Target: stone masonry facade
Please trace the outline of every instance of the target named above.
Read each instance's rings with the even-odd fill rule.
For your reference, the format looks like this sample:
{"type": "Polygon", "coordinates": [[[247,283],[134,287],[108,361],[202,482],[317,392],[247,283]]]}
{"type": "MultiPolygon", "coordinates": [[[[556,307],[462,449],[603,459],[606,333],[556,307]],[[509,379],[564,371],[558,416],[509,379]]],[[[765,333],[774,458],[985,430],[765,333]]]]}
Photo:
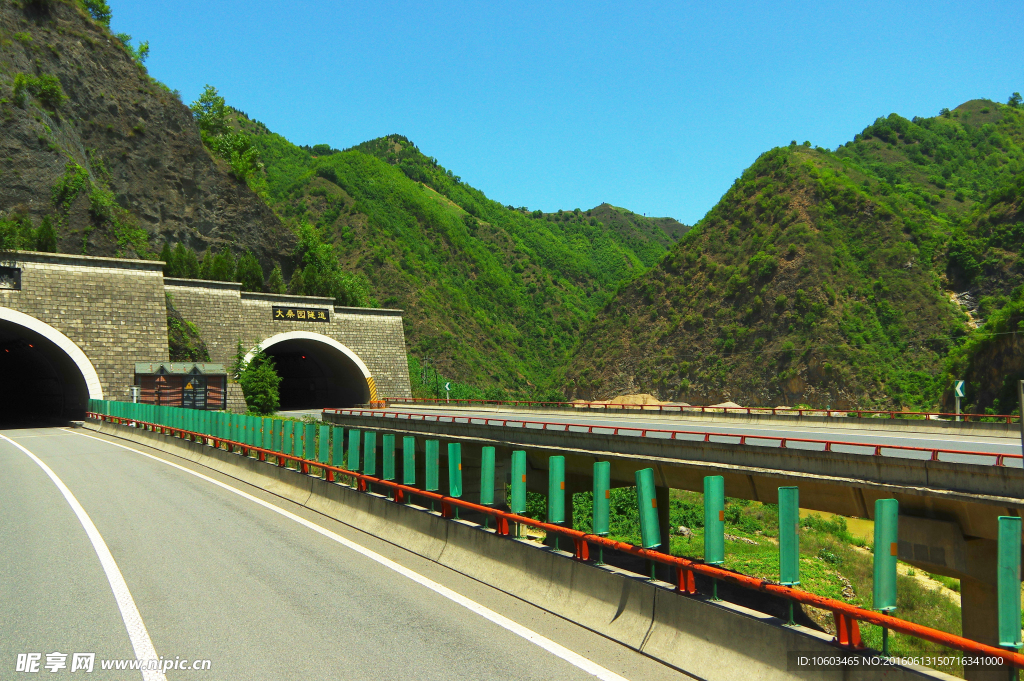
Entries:
{"type": "Polygon", "coordinates": [[[161,262],[30,252],[0,254],[0,266],[21,268],[21,290],[0,289],[0,307],[7,307],[35,318],[58,330],[79,346],[93,364],[102,385],[104,398],[124,401],[130,399],[129,387],[133,381],[133,362],[147,360],[167,361],[168,357],[168,342],[163,274],[161,262]]]}
{"type": "Polygon", "coordinates": [[[238,340],[247,348],[272,336],[289,331],[305,331],[328,336],[354,352],[368,368],[375,382],[378,396],[409,397],[411,393],[401,311],[337,306],[329,298],[242,292],[238,283],[166,278],[166,289],[173,299],[174,306],[185,318],[198,326],[210,352],[211,361],[230,364],[235,356],[238,340]],[[306,322],[294,320],[274,320],[273,306],[288,307],[293,306],[330,310],[330,321],[326,323],[306,322]]]}
{"type": "Polygon", "coordinates": [[[20,268],[21,290],[0,288],[0,305],[28,315],[60,331],[82,349],[96,370],[106,399],[129,400],[135,361],[168,361],[168,343],[165,294],[170,294],[178,311],[199,328],[213,361],[231,364],[239,339],[247,346],[286,331],[308,331],[330,337],[356,354],[370,370],[379,396],[411,396],[401,311],[336,307],[331,299],[241,292],[238,283],[163,278],[162,262],[29,252],[0,253],[0,266],[20,268]],[[330,309],[330,323],[273,320],[273,306],[330,309]]]}

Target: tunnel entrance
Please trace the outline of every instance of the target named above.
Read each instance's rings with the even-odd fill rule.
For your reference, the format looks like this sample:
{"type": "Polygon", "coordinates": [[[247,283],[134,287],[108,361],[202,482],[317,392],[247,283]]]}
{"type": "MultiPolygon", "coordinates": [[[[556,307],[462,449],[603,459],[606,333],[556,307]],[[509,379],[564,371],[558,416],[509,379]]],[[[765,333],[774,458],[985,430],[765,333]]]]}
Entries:
{"type": "Polygon", "coordinates": [[[317,334],[302,334],[294,332],[267,339],[262,345],[266,354],[274,359],[277,371],[281,377],[280,394],[280,410],[293,410],[332,407],[345,407],[368,403],[371,398],[366,367],[353,353],[328,337],[317,334]]]}
{"type": "Polygon", "coordinates": [[[0,317],[0,427],[45,425],[83,419],[90,396],[90,387],[85,373],[89,373],[95,384],[94,391],[98,389],[98,380],[91,365],[77,346],[57,331],[35,319],[4,308],[0,317]],[[87,370],[83,373],[82,365],[87,365],[87,370]]]}

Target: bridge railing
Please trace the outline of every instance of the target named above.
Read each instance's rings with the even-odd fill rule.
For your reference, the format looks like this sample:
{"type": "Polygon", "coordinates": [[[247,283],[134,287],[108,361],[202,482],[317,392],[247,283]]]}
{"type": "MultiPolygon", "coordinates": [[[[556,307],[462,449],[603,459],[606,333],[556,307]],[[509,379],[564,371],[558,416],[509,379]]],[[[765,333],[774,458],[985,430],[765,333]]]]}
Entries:
{"type": "Polygon", "coordinates": [[[465,416],[396,411],[338,408],[330,408],[323,412],[361,416],[387,417],[400,419],[428,421],[442,423],[525,428],[557,432],[573,432],[597,434],[626,435],[685,441],[722,442],[735,440],[733,444],[788,448],[794,444],[809,445],[798,449],[811,449],[819,447],[818,451],[839,451],[834,448],[848,448],[876,456],[882,456],[889,451],[909,452],[926,455],[930,461],[941,461],[943,456],[969,456],[984,460],[996,466],[1005,466],[1007,460],[1018,461],[1024,459],[1023,454],[978,451],[803,438],[786,437],[775,435],[757,435],[702,431],[588,424],[582,423],[562,423],[466,415],[465,416]]]}
{"type": "Polygon", "coordinates": [[[721,413],[734,414],[837,418],[856,418],[920,420],[954,420],[958,417],[966,422],[1002,422],[1008,424],[1021,421],[1018,414],[978,414],[934,412],[917,412],[893,410],[787,408],[773,407],[735,407],[665,404],[632,405],[581,401],[567,402],[549,401],[423,398],[407,397],[387,397],[380,400],[381,406],[400,403],[445,405],[462,407],[477,406],[487,407],[502,406],[532,409],[548,408],[566,410],[616,412],[640,411],[667,414],[688,414],[699,415],[721,413]]]}
{"type": "MultiPolygon", "coordinates": [[[[442,518],[457,518],[456,508],[483,514],[493,526],[495,535],[506,537],[518,536],[516,525],[533,527],[570,540],[574,548],[572,560],[589,562],[591,546],[606,548],[670,567],[676,576],[675,591],[691,596],[698,594],[694,574],[749,590],[774,595],[795,603],[831,612],[837,633],[834,642],[845,649],[863,649],[858,623],[866,623],[972,655],[999,659],[1005,665],[1024,669],[1024,655],[880,613],[764,579],[756,578],[696,560],[667,554],[608,538],[541,521],[395,481],[393,477],[371,475],[344,467],[344,427],[288,422],[299,426],[290,443],[282,436],[287,430],[280,419],[148,405],[91,400],[86,418],[137,428],[267,461],[271,457],[280,468],[293,461],[297,470],[309,475],[311,467],[319,468],[327,482],[337,482],[339,476],[352,480],[354,489],[368,491],[371,485],[391,491],[390,500],[402,504],[414,497],[440,504],[442,518]],[[157,421],[145,420],[149,416],[157,416],[157,421]],[[319,439],[327,431],[329,440],[319,439]]],[[[367,429],[347,429],[350,437],[365,433],[367,429]]]]}

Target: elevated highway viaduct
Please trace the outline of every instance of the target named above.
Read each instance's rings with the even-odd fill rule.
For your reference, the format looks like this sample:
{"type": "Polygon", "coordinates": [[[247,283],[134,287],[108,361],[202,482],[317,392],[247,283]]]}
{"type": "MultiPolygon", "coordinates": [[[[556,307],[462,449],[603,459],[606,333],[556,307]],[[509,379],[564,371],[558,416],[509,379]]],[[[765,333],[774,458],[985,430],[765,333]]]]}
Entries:
{"type": "Polygon", "coordinates": [[[734,435],[738,426],[699,429],[693,424],[666,424],[637,419],[632,423],[613,417],[549,416],[392,408],[385,410],[340,409],[323,411],[324,420],[341,426],[431,437],[444,441],[461,441],[466,480],[474,480],[473,464],[482,446],[496,446],[499,461],[507,462],[513,449],[527,451],[529,490],[546,491],[549,456],[565,456],[567,492],[592,490],[592,465],[598,460],[611,462],[613,486],[635,485],[634,472],[652,466],[659,484],[659,508],[662,513],[663,537],[668,537],[669,489],[702,490],[705,475],[723,475],[727,496],[776,504],[778,486],[799,486],[801,507],[853,517],[873,519],[875,499],[896,498],[900,505],[899,559],[930,572],[961,579],[963,635],[978,641],[998,644],[994,618],[997,518],[1001,515],[1019,515],[1024,504],[1024,470],[1021,466],[1019,441],[1003,437],[997,439],[914,433],[794,431],[790,424],[783,429],[747,427],[742,435],[734,435]],[[960,454],[896,449],[901,446],[916,446],[927,439],[927,447],[965,452],[960,454]],[[968,445],[979,451],[1002,449],[1003,458],[971,454],[968,445]],[[842,443],[823,444],[839,434],[847,437],[842,443]],[[874,442],[884,436],[890,440],[880,445],[874,442]]]}

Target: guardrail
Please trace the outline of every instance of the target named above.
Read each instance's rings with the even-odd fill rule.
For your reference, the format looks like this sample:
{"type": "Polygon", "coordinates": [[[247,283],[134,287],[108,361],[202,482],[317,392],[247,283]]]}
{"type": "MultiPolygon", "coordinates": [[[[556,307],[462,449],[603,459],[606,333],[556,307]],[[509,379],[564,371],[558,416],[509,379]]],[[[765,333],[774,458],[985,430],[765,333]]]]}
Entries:
{"type": "Polygon", "coordinates": [[[1018,415],[977,414],[932,412],[913,412],[889,410],[831,409],[760,407],[732,407],[662,404],[640,405],[616,404],[604,402],[559,402],[537,401],[453,399],[401,397],[385,397],[377,403],[383,406],[390,403],[430,404],[464,406],[505,406],[535,408],[545,407],[566,409],[616,411],[655,411],[661,413],[691,413],[696,414],[731,413],[754,415],[824,416],[829,418],[846,417],[888,419],[926,420],[931,419],[952,420],[958,417],[966,421],[980,422],[984,420],[999,421],[1009,424],[1021,420],[1018,415]]]}
{"type": "Polygon", "coordinates": [[[696,595],[695,574],[750,590],[770,594],[804,605],[832,612],[837,632],[834,642],[847,649],[863,649],[859,628],[860,621],[899,633],[974,655],[998,658],[1008,665],[1024,669],[1024,655],[968,639],[767,580],[759,579],[694,560],[653,551],[630,544],[552,524],[395,482],[349,470],[339,466],[244,443],[209,434],[121,416],[112,416],[89,411],[86,418],[112,423],[139,427],[181,439],[203,443],[218,449],[223,446],[228,450],[267,461],[267,457],[274,457],[279,468],[291,460],[302,473],[309,474],[310,466],[320,468],[328,482],[336,482],[336,476],[347,476],[355,481],[354,488],[366,492],[371,484],[392,490],[391,500],[400,504],[414,497],[441,503],[441,517],[455,518],[454,508],[477,512],[494,521],[494,534],[511,538],[513,524],[529,526],[570,539],[574,544],[573,560],[589,561],[589,547],[593,545],[632,555],[674,569],[677,578],[676,592],[688,595],[696,595]]]}
{"type": "Polygon", "coordinates": [[[871,450],[872,455],[881,457],[886,450],[928,453],[930,461],[941,461],[940,455],[966,455],[994,459],[994,466],[1005,466],[1005,459],[1018,460],[1024,459],[1024,454],[1003,453],[893,445],[786,437],[775,435],[758,435],[621,426],[561,423],[475,416],[446,415],[380,410],[329,408],[322,411],[332,413],[365,416],[390,417],[400,419],[430,421],[441,423],[529,428],[543,430],[620,435],[635,434],[640,437],[659,437],[666,439],[695,441],[688,437],[679,436],[695,436],[704,442],[712,442],[711,438],[737,439],[739,445],[752,444],[769,447],[773,442],[777,448],[787,448],[788,443],[801,443],[821,446],[820,451],[832,452],[836,446],[871,450]]]}

